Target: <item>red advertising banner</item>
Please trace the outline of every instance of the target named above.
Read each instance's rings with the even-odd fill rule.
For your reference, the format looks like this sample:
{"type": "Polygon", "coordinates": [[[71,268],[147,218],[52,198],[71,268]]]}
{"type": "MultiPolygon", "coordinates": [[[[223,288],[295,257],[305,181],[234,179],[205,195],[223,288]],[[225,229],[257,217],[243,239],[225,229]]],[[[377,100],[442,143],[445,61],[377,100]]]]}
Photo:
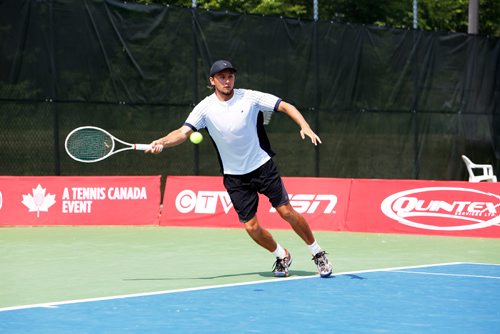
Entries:
{"type": "MultiPolygon", "coordinates": [[[[0,177],[0,226],[91,225],[150,225],[212,227],[241,227],[229,197],[222,184],[222,177],[174,176],[167,177],[162,209],[160,215],[160,176],[94,177],[0,177]]],[[[290,197],[290,204],[307,219],[313,230],[416,234],[431,235],[500,238],[500,183],[475,183],[450,181],[382,180],[284,177],[284,182],[290,197]]],[[[262,225],[268,228],[281,229],[290,229],[289,224],[282,220],[265,197],[261,196],[257,214],[262,225]]]]}
{"type": "Polygon", "coordinates": [[[351,231],[418,234],[451,236],[500,238],[500,183],[477,183],[446,181],[385,180],[353,180],[352,185],[347,219],[346,230],[351,231]]]}
{"type": "Polygon", "coordinates": [[[160,176],[141,176],[71,177],[0,177],[0,226],[17,226],[21,225],[34,226],[57,225],[149,225],[158,224],[160,197],[160,176]]]}
{"type": "MultiPolygon", "coordinates": [[[[228,227],[242,227],[234,210],[230,199],[223,185],[222,177],[168,176],[166,182],[160,225],[179,226],[228,227]]],[[[290,197],[290,203],[296,210],[304,215],[313,229],[318,230],[341,230],[346,219],[348,199],[351,179],[343,179],[283,177],[283,181],[290,197]]],[[[257,215],[262,225],[268,228],[281,229],[290,229],[289,224],[281,219],[279,215],[265,196],[261,196],[257,215]]]]}

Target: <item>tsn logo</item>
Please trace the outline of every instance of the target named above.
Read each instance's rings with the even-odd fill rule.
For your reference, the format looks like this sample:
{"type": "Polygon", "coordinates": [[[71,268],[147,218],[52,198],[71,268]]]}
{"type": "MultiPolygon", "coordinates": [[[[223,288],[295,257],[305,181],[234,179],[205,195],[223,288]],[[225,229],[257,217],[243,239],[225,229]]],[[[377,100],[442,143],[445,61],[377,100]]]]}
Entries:
{"type": "MultiPolygon", "coordinates": [[[[226,215],[232,207],[232,203],[227,192],[223,191],[200,191],[196,192],[188,189],[179,192],[174,203],[176,208],[180,213],[188,213],[192,212],[200,214],[212,214],[216,213],[219,206],[221,206],[226,215]]],[[[300,213],[313,214],[317,212],[327,214],[335,213],[335,209],[338,199],[336,195],[330,194],[289,194],[290,203],[295,210],[300,213]]],[[[276,213],[275,209],[271,207],[269,213],[276,213]]]]}
{"type": "MultiPolygon", "coordinates": [[[[302,213],[313,214],[317,212],[318,208],[323,209],[322,213],[329,214],[335,213],[335,209],[338,199],[336,195],[330,194],[297,194],[295,195],[289,194],[290,202],[292,206],[297,212],[302,213]]],[[[270,212],[274,213],[276,210],[271,206],[270,212]]]]}

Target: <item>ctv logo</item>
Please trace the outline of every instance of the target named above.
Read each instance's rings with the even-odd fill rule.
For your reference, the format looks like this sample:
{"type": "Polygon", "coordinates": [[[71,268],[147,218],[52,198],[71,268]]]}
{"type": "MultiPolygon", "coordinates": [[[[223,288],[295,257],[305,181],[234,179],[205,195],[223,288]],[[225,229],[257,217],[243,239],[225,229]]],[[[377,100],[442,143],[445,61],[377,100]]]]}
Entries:
{"type": "MultiPolygon", "coordinates": [[[[223,191],[201,191],[195,192],[191,190],[182,190],[177,196],[175,202],[176,209],[181,213],[188,213],[192,212],[202,214],[216,214],[219,204],[227,215],[233,205],[227,192],[223,191]]],[[[290,195],[290,204],[300,213],[314,214],[316,212],[320,212],[328,214],[335,213],[335,207],[337,203],[337,196],[330,194],[300,194],[290,195]]],[[[277,211],[272,206],[269,212],[273,213],[277,211]]]]}
{"type": "Polygon", "coordinates": [[[226,215],[232,206],[232,203],[227,192],[219,191],[199,191],[196,193],[191,190],[182,190],[177,196],[175,202],[176,209],[181,213],[188,213],[194,211],[195,213],[206,214],[211,214],[215,213],[219,202],[220,202],[226,215]]]}
{"type": "Polygon", "coordinates": [[[402,224],[420,229],[450,231],[458,231],[478,229],[494,226],[500,226],[500,217],[499,213],[500,197],[495,194],[474,189],[453,187],[428,187],[408,190],[397,193],[385,198],[381,204],[381,210],[388,217],[402,224]]]}

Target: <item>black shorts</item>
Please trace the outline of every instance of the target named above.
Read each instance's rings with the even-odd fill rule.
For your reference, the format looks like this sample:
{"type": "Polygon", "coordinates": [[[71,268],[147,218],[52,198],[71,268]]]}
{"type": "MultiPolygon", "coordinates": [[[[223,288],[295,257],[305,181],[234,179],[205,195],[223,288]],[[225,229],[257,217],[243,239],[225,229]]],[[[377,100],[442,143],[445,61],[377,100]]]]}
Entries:
{"type": "Polygon", "coordinates": [[[233,206],[236,211],[241,222],[247,222],[255,216],[257,211],[259,198],[258,193],[262,194],[269,198],[271,204],[274,208],[289,203],[289,198],[276,166],[272,159],[260,167],[250,173],[242,175],[224,175],[224,185],[231,199],[233,206]]]}

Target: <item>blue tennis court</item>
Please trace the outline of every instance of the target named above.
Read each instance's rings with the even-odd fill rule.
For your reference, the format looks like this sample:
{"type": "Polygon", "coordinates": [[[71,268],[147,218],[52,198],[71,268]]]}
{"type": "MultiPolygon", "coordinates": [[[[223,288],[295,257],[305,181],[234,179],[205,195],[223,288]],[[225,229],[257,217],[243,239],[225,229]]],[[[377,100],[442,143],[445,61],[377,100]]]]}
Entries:
{"type": "Polygon", "coordinates": [[[500,333],[500,265],[482,264],[453,263],[439,265],[395,268],[367,271],[339,273],[334,277],[323,280],[316,276],[282,279],[172,291],[45,304],[0,309],[0,332],[11,333],[118,333],[267,333],[271,332],[292,333],[321,332],[350,333],[378,333],[382,332],[417,333],[500,333]]]}

